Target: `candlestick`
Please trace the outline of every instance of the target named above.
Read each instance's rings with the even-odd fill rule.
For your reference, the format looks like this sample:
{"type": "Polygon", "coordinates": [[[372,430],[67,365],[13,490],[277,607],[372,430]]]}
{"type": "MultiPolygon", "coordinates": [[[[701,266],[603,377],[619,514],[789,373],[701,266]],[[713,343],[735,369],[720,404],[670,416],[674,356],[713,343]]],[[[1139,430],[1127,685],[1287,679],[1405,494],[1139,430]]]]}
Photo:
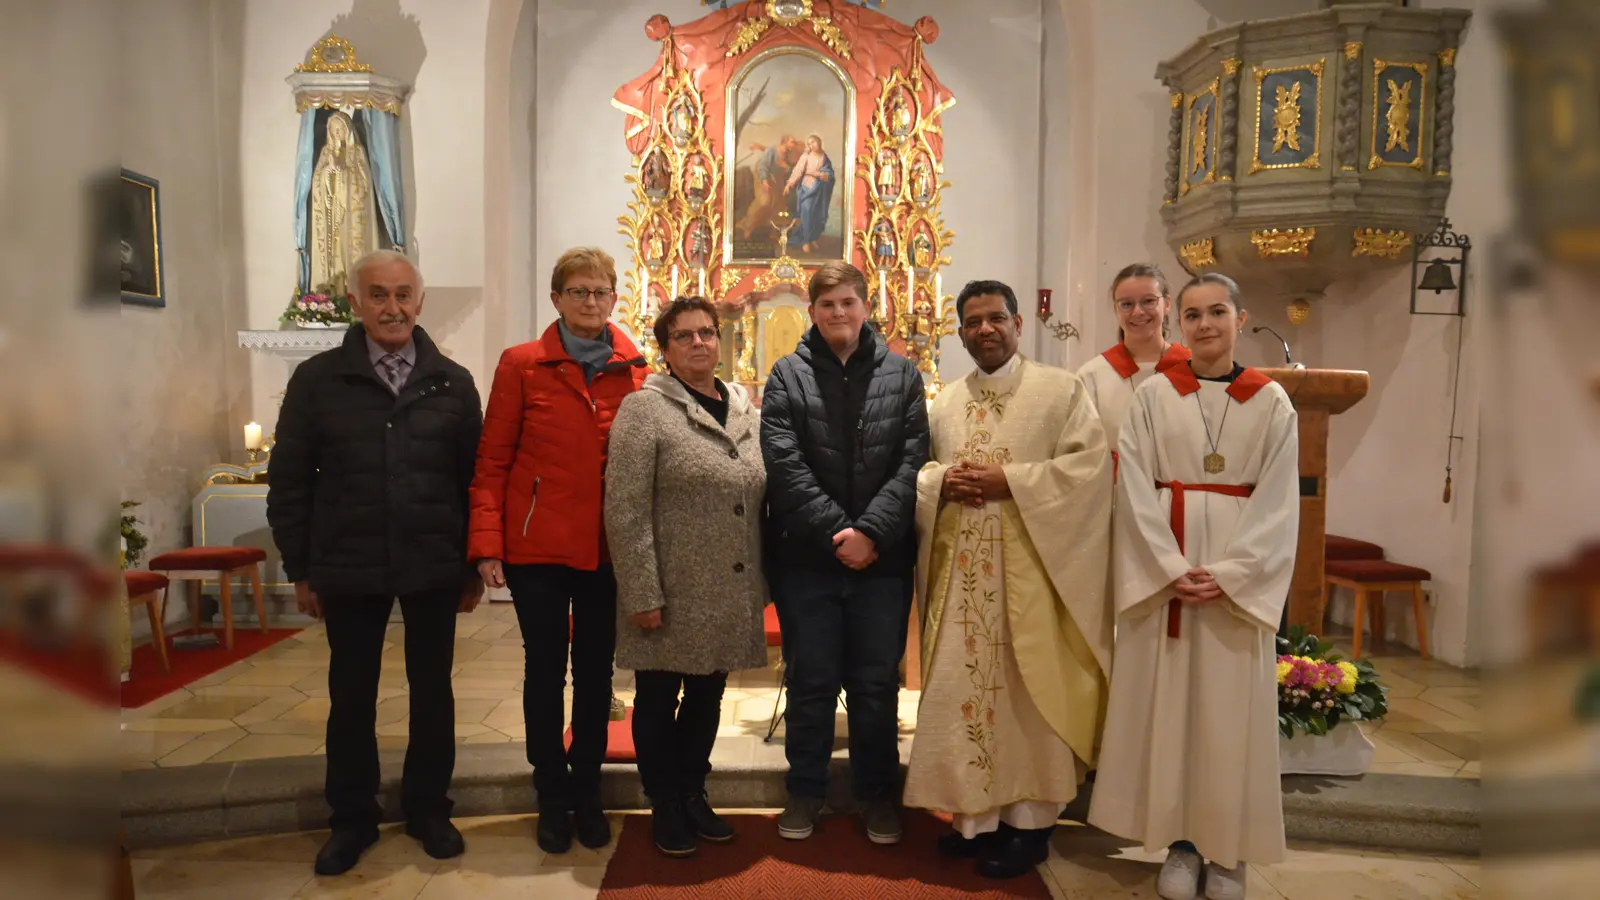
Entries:
{"type": "Polygon", "coordinates": [[[678,296],[679,286],[679,269],[677,264],[674,264],[671,269],[671,296],[674,300],[678,296]]]}
{"type": "Polygon", "coordinates": [[[258,423],[250,422],[244,426],[244,445],[247,450],[260,450],[262,447],[262,428],[258,423]]]}
{"type": "Polygon", "coordinates": [[[1038,318],[1042,321],[1047,321],[1052,315],[1052,289],[1040,288],[1038,291],[1038,318]]]}

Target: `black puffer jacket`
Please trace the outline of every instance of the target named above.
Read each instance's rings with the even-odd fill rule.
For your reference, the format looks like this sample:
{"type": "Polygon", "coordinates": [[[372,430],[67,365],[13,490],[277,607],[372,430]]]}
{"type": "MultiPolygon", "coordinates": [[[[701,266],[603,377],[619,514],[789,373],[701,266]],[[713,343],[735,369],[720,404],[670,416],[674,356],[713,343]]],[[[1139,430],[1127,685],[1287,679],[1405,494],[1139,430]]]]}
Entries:
{"type": "Polygon", "coordinates": [[[844,366],[813,327],[795,352],[776,362],[763,391],[761,442],[768,480],[768,555],[774,568],[844,569],[834,554],[833,535],[852,526],[873,540],[880,555],[867,574],[898,574],[915,564],[914,522],[917,474],[929,456],[929,430],[922,377],[909,360],[888,350],[869,327],[864,327],[860,347],[844,366]]]}
{"type": "Polygon", "coordinates": [[[462,586],[470,570],[466,558],[467,497],[482,420],[480,399],[470,372],[442,354],[420,326],[415,329],[416,364],[397,398],[375,374],[363,328],[354,325],[341,346],[301,363],[291,378],[281,408],[269,467],[268,520],[288,578],[306,580],[321,597],[356,594],[396,595],[462,586]]]}

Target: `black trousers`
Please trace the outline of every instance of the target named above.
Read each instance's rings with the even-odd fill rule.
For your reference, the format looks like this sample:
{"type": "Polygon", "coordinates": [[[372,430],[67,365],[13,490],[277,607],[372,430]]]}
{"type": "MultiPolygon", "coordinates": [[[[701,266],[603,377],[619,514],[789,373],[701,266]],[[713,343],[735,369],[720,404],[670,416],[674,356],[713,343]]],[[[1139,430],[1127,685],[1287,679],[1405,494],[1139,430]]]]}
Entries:
{"type": "Polygon", "coordinates": [[[570,809],[575,803],[598,802],[601,766],[606,755],[616,633],[616,584],[610,564],[591,572],[554,565],[506,565],[503,571],[512,596],[525,648],[525,678],[523,694],[527,755],[542,810],[570,809]],[[570,649],[573,690],[571,721],[573,736],[570,749],[564,745],[564,692],[568,667],[569,614],[572,618],[570,649]]]}
{"type": "MultiPolygon", "coordinates": [[[[332,810],[330,826],[335,829],[375,830],[382,813],[376,798],[381,783],[375,727],[377,693],[384,640],[395,598],[376,595],[321,597],[330,652],[328,677],[330,709],[327,725],[325,795],[332,810]]],[[[448,796],[455,758],[454,708],[451,679],[459,590],[444,590],[399,596],[404,623],[404,658],[409,685],[410,727],[402,780],[402,805],[408,819],[450,815],[452,804],[448,796]]]]}
{"type": "Polygon", "coordinates": [[[711,770],[710,756],[716,739],[720,720],[720,707],[728,674],[692,675],[662,671],[639,671],[635,673],[636,690],[632,727],[639,773],[645,793],[654,804],[703,793],[707,776],[711,770]]]}

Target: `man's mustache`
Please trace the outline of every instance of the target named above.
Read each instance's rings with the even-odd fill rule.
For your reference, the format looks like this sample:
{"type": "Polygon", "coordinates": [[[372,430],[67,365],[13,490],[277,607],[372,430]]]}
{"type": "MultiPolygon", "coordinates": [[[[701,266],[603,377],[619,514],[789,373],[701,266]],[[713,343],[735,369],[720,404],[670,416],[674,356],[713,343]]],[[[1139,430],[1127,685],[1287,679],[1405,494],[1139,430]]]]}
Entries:
{"type": "Polygon", "coordinates": [[[404,324],[406,321],[405,317],[401,316],[381,316],[378,321],[380,325],[404,324]]]}

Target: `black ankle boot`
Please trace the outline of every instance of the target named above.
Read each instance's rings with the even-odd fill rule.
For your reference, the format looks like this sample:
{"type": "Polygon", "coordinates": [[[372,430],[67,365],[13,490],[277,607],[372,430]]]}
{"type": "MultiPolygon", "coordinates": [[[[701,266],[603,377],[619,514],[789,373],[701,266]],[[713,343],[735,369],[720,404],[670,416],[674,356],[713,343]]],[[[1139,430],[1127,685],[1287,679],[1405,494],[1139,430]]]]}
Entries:
{"type": "Polygon", "coordinates": [[[574,818],[576,835],[580,844],[591,849],[601,849],[610,843],[612,835],[610,823],[598,798],[580,802],[574,806],[574,818]]]}
{"type": "Polygon", "coordinates": [[[652,830],[654,843],[660,852],[669,857],[682,858],[694,855],[698,849],[695,830],[681,801],[669,801],[652,805],[652,830]]]}
{"type": "Polygon", "coordinates": [[[735,832],[729,823],[713,811],[704,792],[696,792],[686,797],[684,804],[687,822],[700,839],[712,842],[720,843],[731,841],[735,832]]]}
{"type": "Polygon", "coordinates": [[[573,829],[571,812],[566,806],[553,804],[547,808],[545,804],[540,803],[536,836],[538,846],[548,854],[566,854],[571,849],[573,837],[573,829]]]}

